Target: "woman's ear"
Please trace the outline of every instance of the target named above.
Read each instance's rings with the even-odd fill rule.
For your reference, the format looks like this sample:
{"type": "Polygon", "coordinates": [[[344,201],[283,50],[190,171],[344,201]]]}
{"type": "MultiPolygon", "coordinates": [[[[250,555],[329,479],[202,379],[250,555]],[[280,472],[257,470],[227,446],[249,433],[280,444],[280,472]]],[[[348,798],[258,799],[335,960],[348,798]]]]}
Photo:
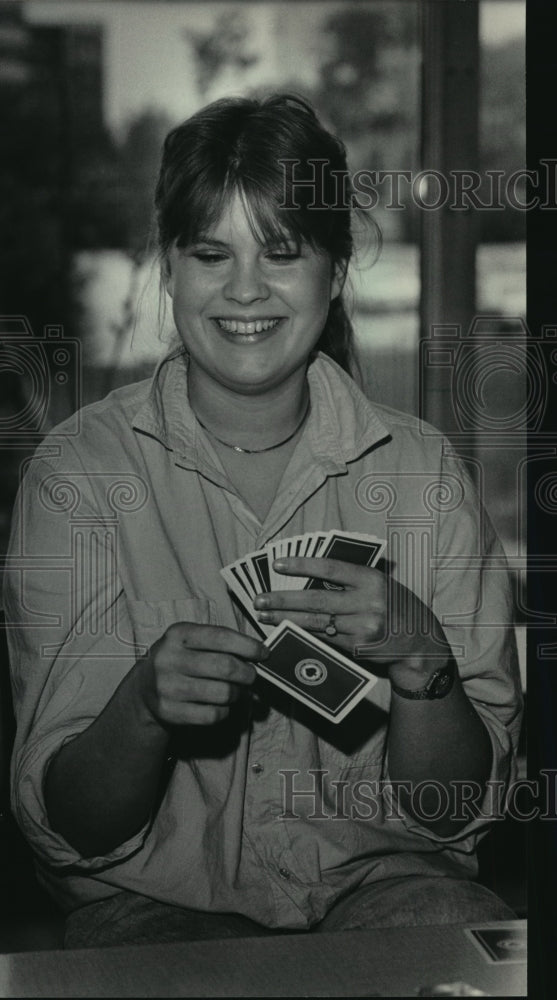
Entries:
{"type": "Polygon", "coordinates": [[[331,301],[341,294],[346,280],[348,268],[348,261],[341,261],[333,264],[332,275],[330,298],[331,301]]]}

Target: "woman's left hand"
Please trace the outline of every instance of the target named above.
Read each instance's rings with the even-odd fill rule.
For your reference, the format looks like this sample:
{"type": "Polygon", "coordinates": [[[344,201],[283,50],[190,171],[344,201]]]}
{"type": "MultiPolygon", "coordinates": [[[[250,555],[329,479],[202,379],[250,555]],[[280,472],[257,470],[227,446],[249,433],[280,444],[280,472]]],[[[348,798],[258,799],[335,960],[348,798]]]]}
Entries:
{"type": "Polygon", "coordinates": [[[429,608],[412,592],[385,573],[375,568],[357,566],[340,560],[323,558],[284,557],[273,564],[275,572],[293,576],[313,577],[324,581],[325,589],[275,591],[257,596],[254,602],[260,620],[266,624],[277,625],[286,618],[360,661],[368,661],[376,673],[388,673],[390,679],[402,686],[420,687],[431,674],[450,658],[451,650],[441,626],[429,608]],[[336,630],[334,637],[325,633],[326,628],[333,625],[336,630]]]}

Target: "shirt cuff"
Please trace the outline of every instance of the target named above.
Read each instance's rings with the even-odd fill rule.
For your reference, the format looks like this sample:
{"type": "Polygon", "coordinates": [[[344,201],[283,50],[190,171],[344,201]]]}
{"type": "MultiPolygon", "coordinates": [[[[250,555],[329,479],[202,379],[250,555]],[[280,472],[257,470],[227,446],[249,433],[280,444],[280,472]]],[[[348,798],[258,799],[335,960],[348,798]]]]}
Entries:
{"type": "MultiPolygon", "coordinates": [[[[469,820],[453,833],[443,836],[405,811],[395,795],[394,788],[397,783],[391,781],[388,771],[388,756],[385,757],[382,789],[390,814],[400,819],[408,831],[430,841],[449,846],[468,852],[473,850],[479,837],[486,833],[491,823],[504,818],[506,793],[510,781],[516,777],[516,761],[510,737],[504,726],[483,706],[474,705],[490,737],[492,748],[492,766],[484,791],[477,782],[461,781],[454,783],[458,793],[452,807],[454,820],[461,821],[469,820]]],[[[431,820],[440,819],[447,815],[448,794],[438,791],[438,811],[430,816],[431,820]]],[[[440,789],[440,783],[425,779],[413,788],[413,794],[419,796],[421,788],[425,792],[435,787],[440,789]]]]}
{"type": "Polygon", "coordinates": [[[143,846],[152,822],[151,817],[138,832],[106,855],[84,858],[59,834],[50,827],[44,798],[43,785],[49,764],[60,748],[89,726],[91,719],[86,719],[81,726],[66,726],[41,737],[40,741],[26,747],[14,771],[12,783],[12,808],[19,825],[30,846],[45,864],[54,869],[75,869],[81,871],[100,871],[129,858],[143,846]]]}

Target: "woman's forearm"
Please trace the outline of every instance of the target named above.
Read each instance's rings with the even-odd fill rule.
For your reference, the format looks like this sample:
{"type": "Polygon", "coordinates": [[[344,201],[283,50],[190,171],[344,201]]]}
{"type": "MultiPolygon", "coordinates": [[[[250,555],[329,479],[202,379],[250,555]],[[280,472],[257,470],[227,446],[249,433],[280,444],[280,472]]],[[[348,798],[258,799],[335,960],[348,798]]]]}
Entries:
{"type": "Polygon", "coordinates": [[[233,703],[248,693],[256,677],[255,663],[267,652],[259,640],[224,627],[175,621],[152,646],[147,656],[138,661],[119,686],[110,702],[90,727],[62,748],[49,766],[45,786],[46,806],[51,826],[85,857],[107,854],[141,829],[152,811],[159,792],[170,731],[175,727],[212,725],[226,718],[233,703]]]}
{"type": "Polygon", "coordinates": [[[138,696],[135,680],[136,665],[120,685],[104,710],[88,728],[63,746],[50,763],[45,782],[46,807],[51,827],[60,834],[85,858],[107,854],[140,830],[149,817],[159,792],[162,770],[168,742],[168,732],[147,713],[138,696]]]}
{"type": "Polygon", "coordinates": [[[392,693],[388,746],[389,778],[393,783],[401,806],[421,823],[443,836],[450,836],[469,821],[469,812],[474,803],[480,805],[492,763],[492,750],[489,734],[468,698],[457,675],[450,693],[443,698],[432,700],[409,700],[392,693]],[[467,785],[467,807],[463,810],[461,782],[467,785]]]}

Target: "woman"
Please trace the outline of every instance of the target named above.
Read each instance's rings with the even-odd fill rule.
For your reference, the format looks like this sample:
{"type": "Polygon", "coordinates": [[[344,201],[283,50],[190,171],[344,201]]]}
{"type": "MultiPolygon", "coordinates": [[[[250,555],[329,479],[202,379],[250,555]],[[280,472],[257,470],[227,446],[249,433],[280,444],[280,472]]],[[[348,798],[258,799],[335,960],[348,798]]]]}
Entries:
{"type": "Polygon", "coordinates": [[[489,820],[485,782],[510,780],[520,718],[520,688],[509,621],[510,599],[500,571],[488,573],[490,556],[501,552],[465,472],[442,437],[409,416],[371,404],[352,381],[352,332],[341,299],[351,248],[350,206],[338,201],[338,178],[346,169],[344,150],[303,101],[286,94],[264,100],[224,100],[209,106],[175,129],[166,139],[156,197],[162,274],[181,342],[148,382],[126,387],[82,411],[80,435],[74,440],[59,426],[28,469],[14,517],[13,551],[33,554],[34,570],[7,574],[6,607],[19,626],[10,630],[18,731],[14,760],[14,808],[37,855],[42,880],[70,912],[67,941],[70,946],[496,918],[513,916],[505,905],[475,882],[474,844],[489,820]],[[275,538],[329,527],[375,534],[388,540],[386,571],[325,559],[286,559],[275,570],[331,582],[337,589],[275,591],[256,600],[260,621],[270,626],[287,617],[381,676],[367,699],[335,728],[256,678],[254,665],[267,651],[226,590],[219,568],[275,538]]]}

